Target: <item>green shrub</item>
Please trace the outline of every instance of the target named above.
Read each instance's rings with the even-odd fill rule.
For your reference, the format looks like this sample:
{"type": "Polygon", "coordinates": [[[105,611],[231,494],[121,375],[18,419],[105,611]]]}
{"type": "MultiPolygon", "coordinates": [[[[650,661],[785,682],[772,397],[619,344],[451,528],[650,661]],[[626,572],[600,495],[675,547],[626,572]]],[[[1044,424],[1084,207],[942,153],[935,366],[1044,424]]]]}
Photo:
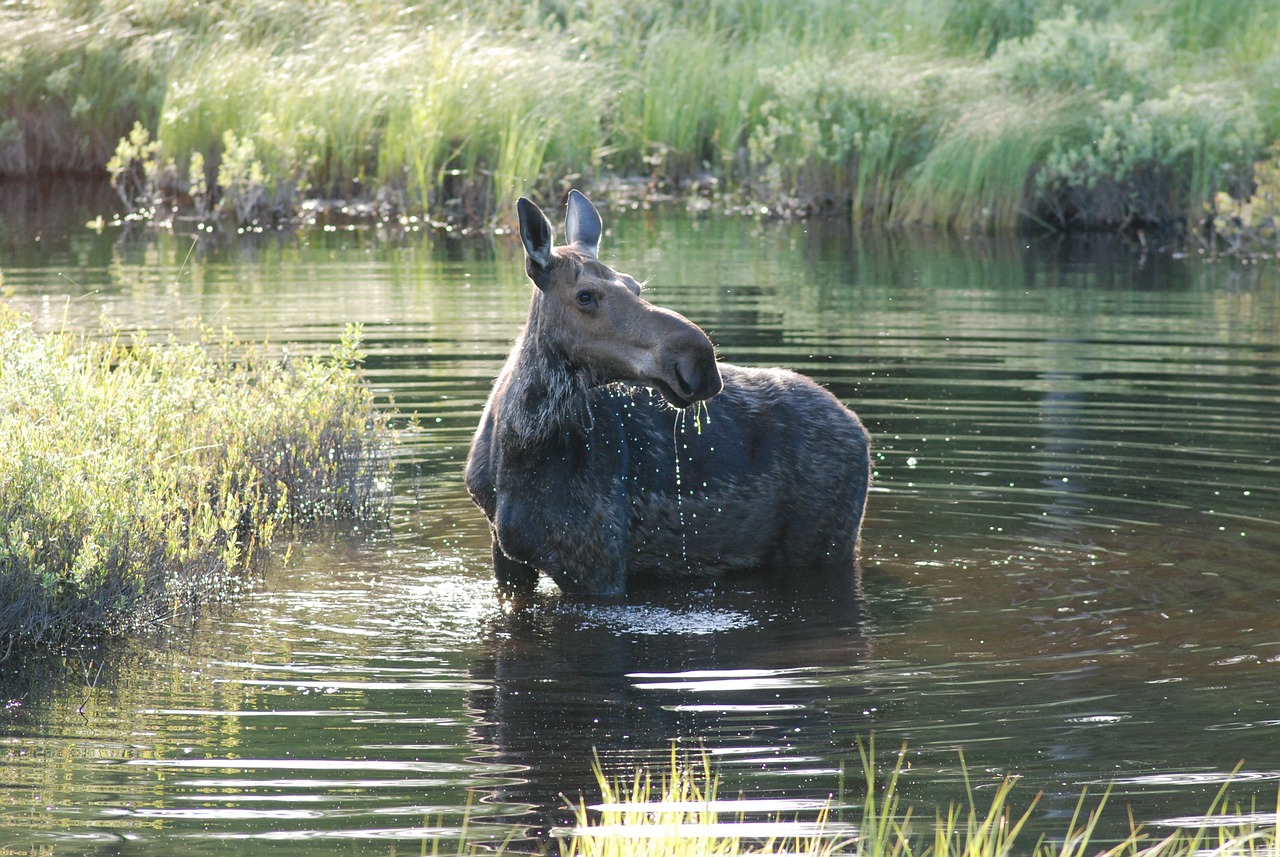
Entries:
{"type": "Polygon", "coordinates": [[[881,220],[888,218],[904,174],[924,156],[936,132],[936,101],[946,86],[947,72],[909,58],[893,59],[880,55],[860,55],[839,63],[824,57],[813,57],[761,72],[762,101],[748,142],[754,179],[765,194],[830,194],[840,205],[851,204],[855,216],[881,220]]]}
{"type": "Polygon", "coordinates": [[[159,621],[237,585],[243,572],[286,527],[322,520],[360,520],[380,515],[387,491],[385,431],[356,372],[358,332],[353,329],[329,358],[269,359],[252,348],[203,330],[199,342],[153,345],[141,334],[98,339],[35,332],[28,320],[0,304],[0,592],[0,657],[15,644],[58,643],[94,635],[119,633],[159,621]]]}
{"type": "Polygon", "coordinates": [[[1280,257],[1280,141],[1272,145],[1268,157],[1254,164],[1251,189],[1238,197],[1224,191],[1217,193],[1211,205],[1207,206],[1208,219],[1214,250],[1244,257],[1280,257]]]}
{"type": "Polygon", "coordinates": [[[989,67],[997,78],[1017,90],[1030,94],[1073,90],[1094,92],[1107,98],[1125,93],[1142,100],[1149,92],[1163,90],[1168,84],[1161,79],[1169,54],[1161,40],[1154,37],[1138,40],[1124,24],[1081,20],[1075,7],[1068,7],[1061,16],[1041,21],[1031,36],[1001,42],[990,59],[989,67]]]}
{"type": "Polygon", "coordinates": [[[121,138],[112,157],[105,165],[112,185],[128,212],[132,212],[155,204],[155,194],[161,183],[164,164],[159,158],[160,146],[158,142],[151,140],[149,131],[139,122],[135,122],[128,136],[121,138]]]}
{"type": "Polygon", "coordinates": [[[1216,188],[1237,187],[1264,145],[1261,123],[1249,96],[1235,88],[1207,87],[1192,91],[1174,87],[1166,96],[1139,101],[1129,94],[1103,101],[1089,117],[1084,135],[1056,140],[1036,175],[1034,206],[1042,218],[1064,226],[1094,228],[1133,222],[1154,223],[1195,222],[1216,188]]]}

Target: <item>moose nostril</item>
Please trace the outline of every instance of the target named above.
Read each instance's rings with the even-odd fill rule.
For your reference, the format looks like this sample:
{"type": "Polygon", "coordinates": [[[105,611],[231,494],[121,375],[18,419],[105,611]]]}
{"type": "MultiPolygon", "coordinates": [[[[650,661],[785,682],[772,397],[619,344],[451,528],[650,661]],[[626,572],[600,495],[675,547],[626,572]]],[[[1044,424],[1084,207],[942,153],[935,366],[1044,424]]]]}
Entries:
{"type": "Polygon", "coordinates": [[[676,383],[677,391],[682,397],[691,398],[694,396],[694,388],[692,383],[687,379],[680,361],[678,359],[673,366],[673,372],[676,383]]]}
{"type": "Polygon", "coordinates": [[[717,394],[722,389],[722,382],[714,359],[705,362],[695,357],[686,357],[675,361],[672,365],[674,386],[678,394],[689,400],[704,400],[717,394]]]}

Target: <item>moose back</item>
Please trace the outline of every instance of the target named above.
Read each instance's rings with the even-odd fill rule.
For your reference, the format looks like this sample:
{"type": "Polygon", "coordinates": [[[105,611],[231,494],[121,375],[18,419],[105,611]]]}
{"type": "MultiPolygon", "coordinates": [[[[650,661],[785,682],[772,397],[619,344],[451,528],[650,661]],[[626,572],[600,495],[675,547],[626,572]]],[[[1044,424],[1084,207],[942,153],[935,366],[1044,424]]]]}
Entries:
{"type": "Polygon", "coordinates": [[[601,218],[589,200],[575,189],[568,195],[564,246],[555,246],[550,222],[532,201],[519,199],[518,214],[528,276],[534,287],[528,318],[492,390],[470,449],[465,476],[468,490],[491,524],[494,571],[504,589],[531,590],[542,571],[567,593],[617,596],[639,579],[694,577],[749,570],[804,576],[853,565],[869,482],[868,434],[857,416],[812,380],[783,369],[745,368],[717,362],[712,342],[698,326],[677,313],[646,302],[636,281],[598,261],[601,218]]]}

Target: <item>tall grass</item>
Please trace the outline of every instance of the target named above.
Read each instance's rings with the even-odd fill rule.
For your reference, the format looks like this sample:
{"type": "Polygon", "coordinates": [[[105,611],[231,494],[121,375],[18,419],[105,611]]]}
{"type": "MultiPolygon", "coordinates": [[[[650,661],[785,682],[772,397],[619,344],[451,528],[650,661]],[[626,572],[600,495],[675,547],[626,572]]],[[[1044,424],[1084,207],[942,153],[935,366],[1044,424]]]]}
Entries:
{"type": "Polygon", "coordinates": [[[30,175],[47,171],[76,171],[101,170],[121,137],[137,119],[153,126],[164,91],[163,61],[151,54],[157,47],[152,38],[125,23],[105,29],[83,26],[82,22],[32,6],[6,4],[0,10],[0,177],[30,175]]]}
{"type": "Polygon", "coordinates": [[[828,828],[829,808],[820,809],[817,820],[801,832],[790,833],[787,825],[766,823],[759,825],[723,820],[717,806],[718,779],[711,770],[710,758],[704,755],[699,765],[679,757],[673,747],[670,767],[657,782],[648,768],[638,769],[629,783],[608,780],[597,761],[595,771],[603,802],[589,806],[583,800],[574,808],[577,824],[562,841],[562,857],[734,857],[741,854],[799,854],[828,857],[854,840],[828,828]]]}
{"type": "MultiPolygon", "coordinates": [[[[1039,221],[1059,227],[1198,222],[1198,212],[1222,190],[1239,199],[1249,191],[1252,164],[1280,134],[1280,10],[1267,3],[1133,0],[945,0],[938,2],[703,0],[628,4],[613,0],[415,4],[404,0],[179,4],[48,0],[0,7],[0,102],[10,107],[0,123],[0,173],[105,165],[112,144],[139,120],[160,146],[155,163],[125,173],[154,175],[142,206],[225,192],[218,179],[230,140],[255,156],[226,170],[228,180],[258,177],[254,217],[289,214],[305,196],[358,198],[441,218],[485,220],[522,194],[546,197],[618,173],[676,187],[709,177],[736,194],[802,208],[833,207],[874,222],[930,221],[970,229],[1039,221]]],[[[218,211],[239,217],[243,206],[224,203],[218,211]]]]}
{"type": "MultiPolygon", "coordinates": [[[[1032,101],[1012,101],[996,98],[966,104],[966,109],[942,129],[924,157],[910,168],[902,183],[900,204],[895,209],[893,219],[900,222],[943,222],[965,228],[984,227],[1012,228],[1045,206],[1048,200],[1032,201],[1027,191],[1050,155],[1065,141],[1078,141],[1084,136],[1085,122],[1075,104],[1059,98],[1047,97],[1032,101]]],[[[1045,217],[1061,224],[1068,220],[1064,211],[1045,212],[1045,217]]]]}
{"type": "Polygon", "coordinates": [[[575,808],[576,822],[559,852],[567,857],[703,857],[736,857],[749,854],[852,855],[856,857],[1004,857],[1019,853],[1035,857],[1189,857],[1211,854],[1221,857],[1270,857],[1280,845],[1280,812],[1268,823],[1258,814],[1229,804],[1225,785],[1214,798],[1202,823],[1157,837],[1130,822],[1130,831],[1119,842],[1099,839],[1098,826],[1107,801],[1106,793],[1091,805],[1085,791],[1061,834],[1029,839],[1028,828],[1038,802],[1037,795],[1016,811],[1016,777],[1005,777],[987,802],[979,803],[965,768],[966,801],[936,812],[931,823],[921,823],[914,808],[903,805],[899,788],[905,753],[899,753],[893,766],[886,771],[877,767],[873,742],[860,748],[864,791],[860,820],[852,828],[833,823],[828,806],[808,825],[781,823],[763,825],[723,820],[716,808],[719,781],[706,756],[695,762],[672,754],[671,766],[656,787],[652,772],[641,768],[629,782],[609,781],[596,769],[603,802],[589,807],[584,801],[575,808]]]}
{"type": "Polygon", "coordinates": [[[385,433],[356,371],[358,335],[352,330],[329,358],[270,359],[253,348],[204,330],[195,343],[150,343],[144,335],[93,337],[70,333],[38,334],[24,317],[0,303],[0,593],[0,660],[15,646],[55,645],[155,624],[239,585],[244,571],[289,528],[321,519],[363,520],[380,514],[386,493],[385,433]]]}

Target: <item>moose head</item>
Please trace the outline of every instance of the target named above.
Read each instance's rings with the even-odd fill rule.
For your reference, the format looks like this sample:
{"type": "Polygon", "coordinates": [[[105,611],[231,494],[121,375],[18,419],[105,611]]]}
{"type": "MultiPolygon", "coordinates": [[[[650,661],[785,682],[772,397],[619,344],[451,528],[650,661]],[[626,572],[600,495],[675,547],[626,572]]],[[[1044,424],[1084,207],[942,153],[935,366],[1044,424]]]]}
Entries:
{"type": "Polygon", "coordinates": [[[627,382],[656,389],[669,404],[681,409],[717,395],[723,384],[710,339],[699,327],[677,312],[653,305],[641,296],[641,285],[629,275],[615,271],[597,259],[603,224],[595,207],[580,191],[569,192],[565,226],[566,246],[554,246],[551,224],[538,206],[524,197],[518,203],[520,235],[526,252],[526,272],[540,293],[529,333],[539,338],[539,346],[555,352],[571,367],[588,375],[593,386],[613,382],[627,382]]]}

